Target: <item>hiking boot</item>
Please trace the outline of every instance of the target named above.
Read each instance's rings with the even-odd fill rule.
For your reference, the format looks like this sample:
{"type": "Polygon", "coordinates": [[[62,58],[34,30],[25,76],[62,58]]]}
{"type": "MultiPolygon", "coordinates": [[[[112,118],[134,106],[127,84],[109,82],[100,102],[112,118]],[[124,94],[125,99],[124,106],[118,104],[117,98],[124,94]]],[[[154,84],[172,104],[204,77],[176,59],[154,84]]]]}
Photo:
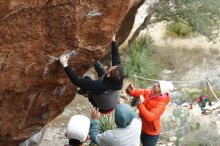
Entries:
{"type": "Polygon", "coordinates": [[[80,88],[77,90],[77,93],[85,97],[88,97],[89,91],[84,90],[80,88]]]}

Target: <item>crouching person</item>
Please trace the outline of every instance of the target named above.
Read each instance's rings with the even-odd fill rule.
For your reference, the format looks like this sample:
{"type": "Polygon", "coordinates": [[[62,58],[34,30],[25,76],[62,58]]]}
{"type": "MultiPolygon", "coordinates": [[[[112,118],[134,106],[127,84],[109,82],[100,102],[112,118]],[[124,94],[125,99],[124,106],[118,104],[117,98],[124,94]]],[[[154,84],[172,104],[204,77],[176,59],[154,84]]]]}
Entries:
{"type": "Polygon", "coordinates": [[[199,106],[201,108],[202,114],[208,114],[206,109],[205,109],[208,103],[209,106],[212,106],[211,102],[208,96],[201,95],[200,97],[196,99],[196,102],[199,106]]]}
{"type": "Polygon", "coordinates": [[[88,117],[81,115],[74,115],[76,116],[72,116],[68,124],[67,129],[67,133],[66,137],[67,136],[69,140],[69,144],[65,145],[66,146],[84,146],[84,143],[87,139],[89,131],[90,123],[90,121],[88,117]]]}
{"type": "Polygon", "coordinates": [[[141,123],[141,120],[137,117],[135,115],[132,110],[130,106],[126,104],[120,104],[116,107],[115,112],[115,122],[117,127],[116,128],[112,130],[108,130],[103,133],[99,133],[99,126],[98,121],[100,117],[100,113],[97,109],[93,109],[91,115],[92,118],[90,126],[90,138],[92,142],[97,144],[101,146],[140,146],[141,123]]]}

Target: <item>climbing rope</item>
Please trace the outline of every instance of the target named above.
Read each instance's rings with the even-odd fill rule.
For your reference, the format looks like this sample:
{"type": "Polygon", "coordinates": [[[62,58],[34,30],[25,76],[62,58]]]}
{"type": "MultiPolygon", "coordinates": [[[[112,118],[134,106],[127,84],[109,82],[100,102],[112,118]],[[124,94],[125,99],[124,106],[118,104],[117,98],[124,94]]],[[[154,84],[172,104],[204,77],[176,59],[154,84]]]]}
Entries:
{"type": "MultiPolygon", "coordinates": [[[[171,81],[170,79],[170,82],[177,83],[190,82],[199,82],[207,79],[202,79],[200,80],[173,80],[171,81]]],[[[140,76],[135,75],[132,77],[137,78],[143,80],[151,81],[158,82],[156,81],[160,81],[162,80],[156,79],[152,79],[144,77],[140,77],[140,76]]]]}
{"type": "MultiPolygon", "coordinates": [[[[173,80],[169,82],[176,83],[183,83],[183,82],[187,83],[200,82],[204,80],[206,80],[207,90],[209,96],[210,98],[211,92],[219,103],[220,100],[217,96],[212,88],[208,78],[204,79],[196,80],[187,80],[189,81],[183,80],[173,80]]],[[[161,80],[156,79],[152,79],[144,77],[136,76],[138,75],[133,75],[133,80],[136,85],[136,79],[138,79],[150,81],[157,82],[161,80]]]]}
{"type": "Polygon", "coordinates": [[[210,91],[208,92],[211,92],[217,100],[219,102],[220,101],[215,93],[212,88],[208,79],[206,79],[206,83],[208,88],[210,91]]]}

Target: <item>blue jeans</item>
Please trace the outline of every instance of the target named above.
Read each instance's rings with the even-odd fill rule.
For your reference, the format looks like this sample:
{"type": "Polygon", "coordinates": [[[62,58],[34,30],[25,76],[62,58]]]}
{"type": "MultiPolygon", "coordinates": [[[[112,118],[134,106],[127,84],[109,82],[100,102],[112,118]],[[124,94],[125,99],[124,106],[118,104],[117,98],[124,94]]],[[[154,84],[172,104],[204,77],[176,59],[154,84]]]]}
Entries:
{"type": "Polygon", "coordinates": [[[143,146],[155,146],[159,138],[159,135],[150,135],[143,133],[141,133],[141,141],[143,146]]]}

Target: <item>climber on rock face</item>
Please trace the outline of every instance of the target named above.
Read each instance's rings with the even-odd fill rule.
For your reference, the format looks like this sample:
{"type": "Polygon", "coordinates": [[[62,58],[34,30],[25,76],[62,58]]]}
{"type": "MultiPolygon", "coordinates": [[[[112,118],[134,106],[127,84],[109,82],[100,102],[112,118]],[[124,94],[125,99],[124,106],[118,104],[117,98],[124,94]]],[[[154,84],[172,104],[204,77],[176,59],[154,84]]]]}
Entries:
{"type": "Polygon", "coordinates": [[[71,69],[68,65],[68,57],[65,56],[67,55],[61,55],[59,59],[72,83],[80,88],[81,89],[77,92],[80,94],[87,94],[88,97],[93,106],[99,108],[100,113],[108,113],[112,111],[116,106],[119,102],[120,90],[121,90],[123,85],[124,73],[123,68],[121,65],[121,63],[118,48],[115,41],[115,36],[113,36],[111,45],[112,45],[111,49],[112,53],[112,66],[110,66],[106,71],[103,67],[102,64],[98,61],[95,62],[94,67],[96,71],[98,74],[99,79],[95,80],[92,79],[88,76],[84,76],[84,78],[79,78],[75,71],[71,69]]]}

